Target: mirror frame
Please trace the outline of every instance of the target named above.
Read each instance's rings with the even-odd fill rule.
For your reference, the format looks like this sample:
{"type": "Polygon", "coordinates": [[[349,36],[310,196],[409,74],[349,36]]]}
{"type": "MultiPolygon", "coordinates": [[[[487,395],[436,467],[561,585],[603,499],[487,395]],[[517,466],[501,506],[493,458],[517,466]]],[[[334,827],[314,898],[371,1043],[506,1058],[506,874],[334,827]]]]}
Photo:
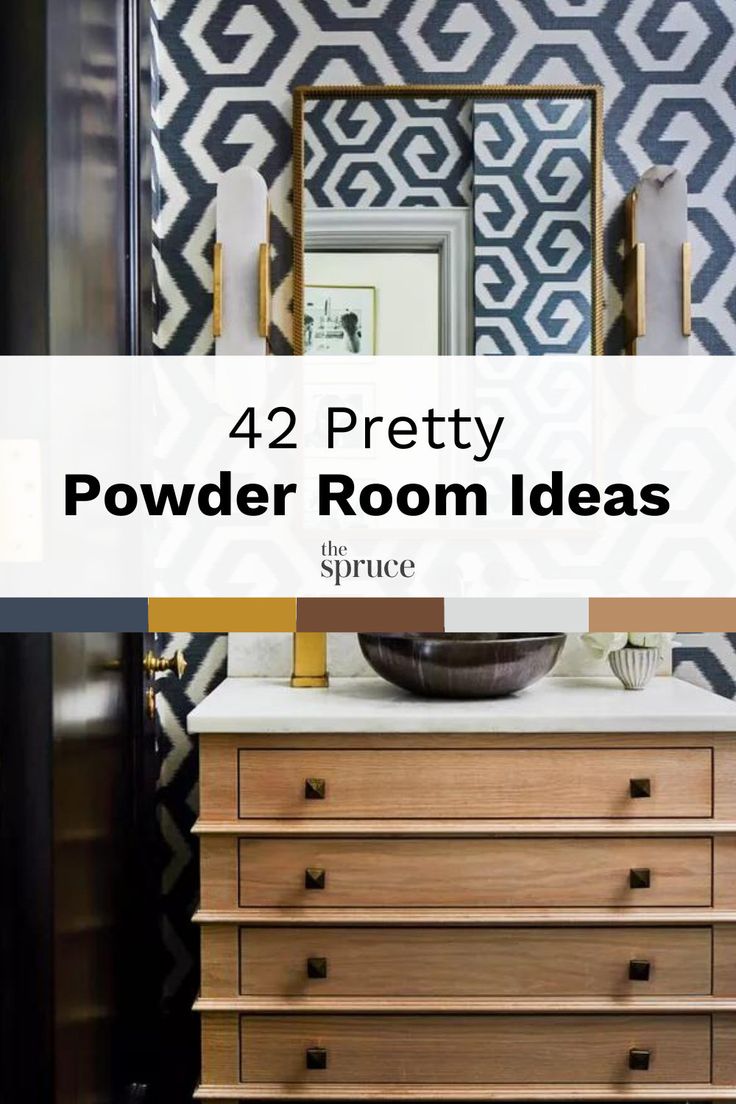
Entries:
{"type": "Polygon", "coordinates": [[[324,208],[310,208],[308,236],[310,248],[318,252],[409,253],[420,253],[436,257],[438,262],[438,355],[469,355],[472,335],[472,246],[472,208],[430,207],[415,207],[407,220],[405,207],[324,208]]]}
{"type": "Polygon", "coordinates": [[[603,91],[601,85],[527,85],[415,84],[411,85],[394,85],[298,86],[293,92],[293,346],[295,355],[304,355],[303,321],[304,317],[304,246],[305,242],[304,159],[305,104],[307,100],[325,99],[424,98],[502,99],[545,98],[588,99],[591,105],[591,265],[592,278],[591,299],[591,355],[603,355],[603,226],[602,205],[603,141],[603,91]]]}

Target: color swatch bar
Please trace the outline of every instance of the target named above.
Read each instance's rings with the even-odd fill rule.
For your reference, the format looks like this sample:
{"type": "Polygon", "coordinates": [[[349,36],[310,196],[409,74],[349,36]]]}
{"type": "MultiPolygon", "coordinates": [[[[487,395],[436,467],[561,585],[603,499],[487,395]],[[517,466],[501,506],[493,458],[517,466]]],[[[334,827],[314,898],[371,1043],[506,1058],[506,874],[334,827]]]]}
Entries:
{"type": "Polygon", "coordinates": [[[61,598],[0,598],[0,632],[116,631],[121,632],[372,632],[542,632],[629,631],[722,632],[736,631],[736,598],[446,598],[313,598],[61,598]]]}
{"type": "Polygon", "coordinates": [[[148,609],[148,630],[154,632],[226,632],[294,632],[297,627],[297,598],[170,598],[149,598],[148,609]]]}
{"type": "Polygon", "coordinates": [[[421,632],[444,632],[444,600],[439,598],[301,598],[297,600],[297,631],[310,631],[421,632]]]}
{"type": "Polygon", "coordinates": [[[589,631],[604,631],[721,632],[736,631],[736,598],[594,598],[589,600],[589,611],[588,615],[589,631]]]}
{"type": "Polygon", "coordinates": [[[131,632],[138,633],[148,631],[148,599],[144,597],[134,598],[65,597],[61,598],[7,598],[0,598],[0,632],[131,632]]]}
{"type": "Polygon", "coordinates": [[[546,597],[542,598],[452,598],[444,600],[444,627],[446,632],[480,632],[493,631],[516,632],[584,632],[588,630],[588,599],[546,597]]]}
{"type": "Polygon", "coordinates": [[[736,598],[489,598],[391,598],[308,597],[289,599],[151,599],[149,605],[149,631],[340,632],[545,632],[628,631],[717,632],[736,631],[736,598]]]}

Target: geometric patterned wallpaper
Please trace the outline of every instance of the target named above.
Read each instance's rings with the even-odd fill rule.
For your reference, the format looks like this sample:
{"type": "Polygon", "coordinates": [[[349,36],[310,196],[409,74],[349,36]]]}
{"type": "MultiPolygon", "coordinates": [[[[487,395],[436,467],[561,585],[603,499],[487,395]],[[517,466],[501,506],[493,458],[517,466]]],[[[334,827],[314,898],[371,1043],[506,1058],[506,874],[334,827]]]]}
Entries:
{"type": "MultiPolygon", "coordinates": [[[[600,83],[604,88],[605,178],[608,350],[620,351],[621,198],[651,163],[674,163],[688,179],[695,276],[693,290],[694,338],[691,348],[716,354],[736,351],[736,159],[732,156],[736,122],[736,4],[729,0],[454,0],[153,0],[154,104],[154,246],[157,346],[171,353],[210,352],[214,187],[221,171],[241,163],[260,169],[269,185],[272,207],[274,352],[288,353],[291,335],[291,89],[295,84],[346,83],[600,83]]],[[[448,134],[428,127],[416,137],[410,161],[412,170],[429,188],[436,184],[436,167],[448,153],[448,134]]],[[[380,187],[380,170],[365,168],[361,187],[380,187]]]]}
{"type": "Polygon", "coordinates": [[[526,98],[504,102],[475,100],[473,108],[474,171],[473,176],[474,281],[475,353],[481,355],[498,353],[539,355],[565,352],[590,353],[592,306],[591,224],[592,133],[590,99],[526,98]]]}
{"type": "Polygon", "coordinates": [[[161,939],[165,958],[161,1007],[162,1027],[159,1044],[161,1066],[168,1071],[166,1104],[190,1104],[199,1069],[199,1023],[191,1008],[199,990],[199,934],[191,920],[199,899],[199,879],[197,837],[190,832],[199,812],[197,741],[186,730],[186,715],[226,677],[227,636],[220,634],[159,634],[156,650],[169,657],[179,648],[185,653],[188,665],[181,681],[168,673],[157,679],[158,741],[160,764],[157,806],[160,834],[161,901],[160,908],[161,939]]]}
{"type": "Polygon", "coordinates": [[[736,700],[736,633],[680,634],[678,638],[678,647],[674,650],[673,665],[677,677],[711,690],[729,699],[736,700]]]}
{"type": "Polygon", "coordinates": [[[350,99],[337,100],[321,99],[305,101],[305,185],[307,206],[333,208],[470,207],[472,175],[471,103],[462,97],[433,101],[417,99],[350,99]]]}
{"type": "Polygon", "coordinates": [[[483,101],[449,97],[441,100],[353,98],[309,100],[305,105],[305,186],[307,207],[339,209],[442,207],[474,209],[475,259],[474,286],[476,352],[587,352],[590,338],[591,108],[589,99],[483,101]]]}

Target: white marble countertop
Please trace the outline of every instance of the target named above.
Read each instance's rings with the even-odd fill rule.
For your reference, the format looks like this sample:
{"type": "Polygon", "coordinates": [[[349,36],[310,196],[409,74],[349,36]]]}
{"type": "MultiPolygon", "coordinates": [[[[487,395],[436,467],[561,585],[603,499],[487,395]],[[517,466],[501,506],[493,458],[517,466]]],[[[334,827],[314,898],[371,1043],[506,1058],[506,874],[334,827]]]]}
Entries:
{"type": "Polygon", "coordinates": [[[425,700],[393,687],[379,677],[333,679],[328,689],[292,688],[287,679],[239,677],[229,677],[188,716],[189,732],[209,733],[438,732],[696,732],[736,732],[736,703],[672,677],[657,677],[641,692],[625,691],[616,679],[553,676],[511,697],[478,701],[425,700]]]}

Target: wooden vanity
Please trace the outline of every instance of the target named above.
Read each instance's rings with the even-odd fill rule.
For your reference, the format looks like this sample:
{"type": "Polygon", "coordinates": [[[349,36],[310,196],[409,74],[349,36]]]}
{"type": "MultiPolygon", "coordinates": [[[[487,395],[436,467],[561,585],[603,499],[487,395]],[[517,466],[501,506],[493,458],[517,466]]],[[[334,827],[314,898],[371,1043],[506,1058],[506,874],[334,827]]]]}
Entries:
{"type": "Polygon", "coordinates": [[[336,680],[328,690],[293,690],[282,680],[230,678],[190,716],[190,728],[200,734],[200,816],[202,976],[202,1083],[197,1096],[206,1100],[585,1100],[736,1100],[736,705],[673,678],[659,678],[642,693],[625,692],[614,680],[550,678],[514,698],[488,702],[429,702],[411,698],[376,678],[336,680]]]}

